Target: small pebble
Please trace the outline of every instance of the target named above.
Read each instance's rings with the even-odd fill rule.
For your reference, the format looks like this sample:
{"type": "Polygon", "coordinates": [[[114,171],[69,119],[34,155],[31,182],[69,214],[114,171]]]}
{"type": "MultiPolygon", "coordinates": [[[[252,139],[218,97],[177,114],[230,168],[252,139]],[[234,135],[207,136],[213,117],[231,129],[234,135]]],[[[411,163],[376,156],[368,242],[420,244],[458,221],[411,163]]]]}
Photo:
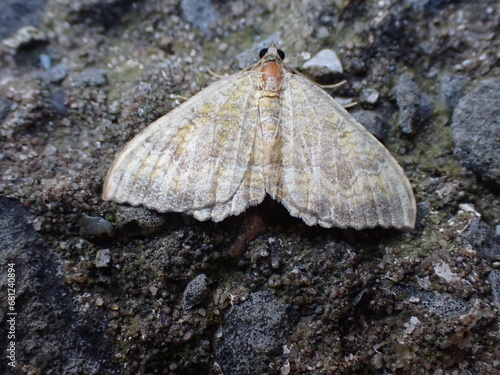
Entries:
{"type": "Polygon", "coordinates": [[[98,268],[103,268],[108,267],[111,260],[110,250],[109,249],[105,249],[103,250],[99,250],[96,255],[95,262],[95,266],[98,268]]]}
{"type": "Polygon", "coordinates": [[[209,291],[209,281],[206,275],[200,274],[191,281],[186,287],[183,294],[183,304],[185,309],[190,309],[202,303],[205,298],[206,298],[209,291]]]}
{"type": "Polygon", "coordinates": [[[395,89],[397,104],[399,108],[399,122],[403,133],[407,134],[411,134],[415,133],[418,126],[419,126],[429,118],[433,108],[432,102],[428,96],[421,91],[417,84],[413,81],[409,75],[403,73],[399,79],[395,89]]]}
{"type": "Polygon", "coordinates": [[[40,61],[41,65],[45,70],[49,70],[51,68],[52,64],[50,56],[49,56],[45,54],[41,54],[40,57],[40,61]]]}
{"type": "Polygon", "coordinates": [[[378,91],[375,89],[367,88],[363,88],[360,95],[360,101],[363,103],[371,104],[375,104],[378,100],[380,95],[378,91]]]}
{"type": "Polygon", "coordinates": [[[92,86],[97,87],[105,85],[107,82],[107,75],[105,70],[92,68],[87,68],[79,73],[73,80],[73,86],[77,87],[86,86],[92,86]]]}
{"type": "Polygon", "coordinates": [[[157,292],[158,292],[158,288],[155,286],[151,286],[150,285],[149,290],[152,296],[156,296],[157,292]]]}
{"type": "Polygon", "coordinates": [[[83,214],[79,221],[80,235],[87,237],[93,237],[110,236],[113,231],[113,225],[107,220],[101,217],[93,217],[83,214]]]}
{"type": "Polygon", "coordinates": [[[343,73],[343,70],[341,62],[334,50],[328,49],[324,49],[319,52],[303,65],[304,69],[318,70],[323,73],[343,73]]]}

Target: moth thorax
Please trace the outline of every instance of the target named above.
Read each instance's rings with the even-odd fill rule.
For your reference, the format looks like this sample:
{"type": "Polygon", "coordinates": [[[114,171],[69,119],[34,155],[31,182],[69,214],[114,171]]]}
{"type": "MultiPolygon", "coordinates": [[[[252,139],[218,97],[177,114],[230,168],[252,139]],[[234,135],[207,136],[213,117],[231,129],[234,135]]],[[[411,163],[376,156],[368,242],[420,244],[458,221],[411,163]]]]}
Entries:
{"type": "Polygon", "coordinates": [[[262,77],[264,85],[264,90],[269,91],[273,91],[275,92],[279,90],[283,79],[284,74],[283,73],[283,69],[280,64],[273,61],[270,61],[263,64],[261,68],[262,77]]]}

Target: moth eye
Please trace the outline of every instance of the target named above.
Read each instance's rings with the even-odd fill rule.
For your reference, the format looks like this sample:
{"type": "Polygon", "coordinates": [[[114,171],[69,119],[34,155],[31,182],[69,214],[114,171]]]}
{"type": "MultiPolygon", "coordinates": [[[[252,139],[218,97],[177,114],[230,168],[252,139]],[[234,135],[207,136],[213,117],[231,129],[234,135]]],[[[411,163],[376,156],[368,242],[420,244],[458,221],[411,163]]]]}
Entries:
{"type": "Polygon", "coordinates": [[[280,60],[284,60],[285,58],[285,54],[283,50],[279,49],[278,48],[277,52],[279,56],[282,59],[280,60]]]}
{"type": "Polygon", "coordinates": [[[265,48],[261,50],[259,54],[259,58],[263,58],[268,51],[268,48],[265,48]]]}

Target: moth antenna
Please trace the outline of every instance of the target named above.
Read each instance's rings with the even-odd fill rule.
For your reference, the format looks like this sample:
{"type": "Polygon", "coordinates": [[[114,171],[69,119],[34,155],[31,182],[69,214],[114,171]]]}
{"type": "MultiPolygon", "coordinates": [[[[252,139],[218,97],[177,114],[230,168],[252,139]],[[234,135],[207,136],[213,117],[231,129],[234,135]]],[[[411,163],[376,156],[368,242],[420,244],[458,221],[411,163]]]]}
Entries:
{"type": "Polygon", "coordinates": [[[226,77],[228,75],[221,75],[217,73],[216,73],[208,67],[206,67],[206,69],[208,73],[216,78],[221,79],[226,77]]]}
{"type": "Polygon", "coordinates": [[[343,105],[343,108],[351,108],[357,106],[359,103],[355,101],[354,102],[347,104],[343,105]]]}
{"type": "Polygon", "coordinates": [[[324,85],[320,84],[319,86],[324,89],[330,89],[339,87],[347,83],[347,81],[345,80],[343,80],[339,82],[334,84],[324,85]]]}

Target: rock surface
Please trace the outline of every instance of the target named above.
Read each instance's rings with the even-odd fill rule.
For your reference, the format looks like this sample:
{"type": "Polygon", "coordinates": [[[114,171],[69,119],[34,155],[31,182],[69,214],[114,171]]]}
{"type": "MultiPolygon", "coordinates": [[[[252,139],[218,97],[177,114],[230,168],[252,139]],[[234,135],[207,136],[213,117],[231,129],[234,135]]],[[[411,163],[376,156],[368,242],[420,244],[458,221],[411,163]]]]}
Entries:
{"type": "Polygon", "coordinates": [[[197,27],[204,33],[209,36],[213,36],[213,26],[221,19],[219,14],[210,0],[181,0],[181,7],[184,15],[187,21],[193,24],[197,27]]]}
{"type": "Polygon", "coordinates": [[[421,91],[417,84],[407,75],[403,74],[399,79],[396,88],[396,98],[400,113],[399,114],[399,122],[403,133],[410,134],[414,133],[417,127],[429,118],[432,109],[432,105],[429,97],[421,91]]]}
{"type": "Polygon", "coordinates": [[[186,287],[183,294],[183,304],[185,309],[190,309],[202,303],[207,296],[209,291],[209,281],[206,275],[202,274],[194,278],[186,287]]]}
{"type": "Polygon", "coordinates": [[[21,2],[17,0],[4,0],[0,5],[0,40],[7,37],[23,26],[27,25],[36,26],[41,22],[41,12],[43,9],[46,2],[45,0],[29,0],[21,2]]]}
{"type": "Polygon", "coordinates": [[[460,97],[461,91],[467,80],[465,76],[461,75],[446,74],[440,78],[441,92],[441,104],[445,109],[450,110],[454,109],[457,104],[460,97]]]}
{"type": "MultiPolygon", "coordinates": [[[[30,223],[31,219],[23,206],[14,200],[0,196],[0,288],[7,292],[7,265],[12,264],[15,271],[15,303],[11,311],[5,302],[0,305],[0,318],[4,322],[15,317],[15,331],[9,330],[16,335],[11,341],[15,343],[15,356],[18,372],[9,366],[5,354],[0,360],[0,370],[1,374],[31,373],[34,369],[44,374],[119,374],[120,372],[113,359],[113,345],[106,333],[108,319],[102,313],[89,306],[87,311],[82,311],[77,305],[65,281],[62,271],[62,258],[46,245],[30,223]],[[18,315],[8,315],[14,312],[18,315]]],[[[2,340],[7,339],[7,325],[3,324],[0,330],[2,340]]]]}
{"type": "Polygon", "coordinates": [[[277,300],[267,292],[257,292],[251,294],[248,300],[232,308],[226,316],[226,322],[220,329],[221,337],[216,347],[216,359],[226,375],[248,375],[266,373],[274,353],[281,348],[287,335],[291,328],[291,315],[288,307],[277,300]]]}
{"type": "Polygon", "coordinates": [[[480,81],[476,87],[461,98],[453,113],[452,128],[455,145],[454,153],[462,165],[474,171],[479,174],[500,184],[500,159],[497,154],[500,147],[500,97],[497,92],[500,85],[500,77],[480,81]]]}
{"type": "Polygon", "coordinates": [[[384,118],[380,115],[373,111],[365,110],[356,110],[351,113],[355,118],[359,122],[371,133],[378,139],[383,142],[387,139],[388,133],[388,125],[384,118]]]}
{"type": "Polygon", "coordinates": [[[470,223],[466,231],[464,231],[463,236],[482,256],[492,261],[500,261],[500,236],[491,228],[485,223],[478,218],[474,218],[470,223]]]}
{"type": "Polygon", "coordinates": [[[107,78],[106,71],[102,69],[87,68],[81,72],[75,77],[73,81],[73,85],[77,87],[82,86],[93,86],[97,87],[105,85],[107,82],[107,78]]]}

